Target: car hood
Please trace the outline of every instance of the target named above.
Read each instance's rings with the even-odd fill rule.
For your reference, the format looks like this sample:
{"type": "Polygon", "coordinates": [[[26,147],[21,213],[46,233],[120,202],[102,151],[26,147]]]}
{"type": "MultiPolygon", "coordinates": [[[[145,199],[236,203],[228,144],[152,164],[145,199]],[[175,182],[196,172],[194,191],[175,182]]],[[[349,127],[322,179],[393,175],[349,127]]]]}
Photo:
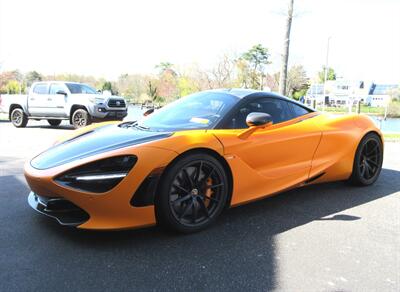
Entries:
{"type": "Polygon", "coordinates": [[[73,138],[56,145],[32,159],[31,163],[32,167],[42,170],[58,166],[76,160],[81,159],[101,153],[139,144],[161,139],[166,138],[172,135],[172,133],[166,132],[156,132],[140,130],[130,127],[129,128],[123,127],[114,124],[112,125],[106,125],[83,133],[73,138]]]}

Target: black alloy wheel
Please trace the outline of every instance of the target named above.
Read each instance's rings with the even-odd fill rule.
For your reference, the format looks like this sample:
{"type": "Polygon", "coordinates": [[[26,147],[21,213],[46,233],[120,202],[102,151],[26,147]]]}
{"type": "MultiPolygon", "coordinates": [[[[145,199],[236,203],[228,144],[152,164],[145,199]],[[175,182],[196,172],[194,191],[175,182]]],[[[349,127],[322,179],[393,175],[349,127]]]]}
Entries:
{"type": "Polygon", "coordinates": [[[352,175],[350,179],[354,184],[360,185],[364,185],[364,186],[373,184],[377,179],[380,173],[382,167],[383,157],[383,146],[380,137],[374,133],[370,133],[365,136],[361,141],[358,147],[355,158],[352,175]]]}
{"type": "Polygon", "coordinates": [[[210,155],[204,154],[194,154],[180,160],[170,169],[163,181],[161,187],[161,194],[156,203],[156,208],[157,218],[161,224],[177,231],[186,233],[199,231],[212,223],[219,215],[223,210],[226,204],[229,189],[228,180],[224,169],[219,161],[210,155]]]}

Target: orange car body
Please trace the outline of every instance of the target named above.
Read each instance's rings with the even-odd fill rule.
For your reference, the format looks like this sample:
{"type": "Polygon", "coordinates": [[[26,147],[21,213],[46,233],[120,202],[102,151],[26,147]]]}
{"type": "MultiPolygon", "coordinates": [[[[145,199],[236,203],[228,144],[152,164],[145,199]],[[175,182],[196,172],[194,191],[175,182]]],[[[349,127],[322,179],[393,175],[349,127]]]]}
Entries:
{"type": "MultiPolygon", "coordinates": [[[[223,129],[179,131],[166,138],[102,153],[43,170],[36,169],[28,162],[25,166],[25,177],[32,191],[50,197],[60,197],[65,198],[86,211],[91,217],[77,228],[89,229],[114,229],[135,228],[156,224],[154,206],[135,207],[130,204],[132,197],[144,179],[156,170],[165,168],[181,154],[194,149],[206,149],[220,155],[229,167],[232,180],[232,188],[230,206],[235,206],[269,196],[285,190],[311,184],[348,179],[352,172],[355,153],[360,140],[367,133],[373,131],[382,136],[379,130],[368,117],[361,115],[352,115],[334,116],[317,112],[313,112],[285,122],[259,129],[221,130],[223,129]],[[81,191],[64,186],[55,182],[54,178],[69,169],[104,158],[124,154],[134,154],[138,159],[130,174],[111,190],[100,194],[81,191]]],[[[102,125],[98,124],[73,133],[77,135],[102,125]]]]}

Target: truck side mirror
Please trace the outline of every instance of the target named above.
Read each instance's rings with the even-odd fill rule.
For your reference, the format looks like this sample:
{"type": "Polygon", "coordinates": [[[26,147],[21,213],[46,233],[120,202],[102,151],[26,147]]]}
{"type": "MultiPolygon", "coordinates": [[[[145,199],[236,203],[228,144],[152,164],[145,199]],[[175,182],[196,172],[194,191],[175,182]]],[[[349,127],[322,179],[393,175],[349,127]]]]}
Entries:
{"type": "Polygon", "coordinates": [[[66,92],[62,90],[59,90],[55,93],[58,94],[62,95],[67,96],[67,93],[66,92]]]}

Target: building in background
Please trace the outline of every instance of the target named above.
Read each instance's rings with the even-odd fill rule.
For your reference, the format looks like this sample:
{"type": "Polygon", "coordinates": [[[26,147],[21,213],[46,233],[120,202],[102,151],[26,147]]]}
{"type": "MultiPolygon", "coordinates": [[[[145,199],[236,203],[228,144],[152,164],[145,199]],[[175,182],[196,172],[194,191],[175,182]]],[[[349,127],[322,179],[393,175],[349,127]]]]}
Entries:
{"type": "Polygon", "coordinates": [[[325,105],[337,107],[353,105],[359,102],[375,107],[382,107],[387,106],[391,99],[391,92],[398,89],[399,85],[389,84],[376,84],[372,82],[361,81],[357,80],[338,79],[336,80],[330,80],[326,82],[325,97],[324,94],[324,84],[312,84],[307,92],[305,99],[306,104],[313,106],[314,102],[318,105],[325,103],[325,105]]]}
{"type": "Polygon", "coordinates": [[[393,84],[377,84],[373,83],[371,86],[367,97],[365,103],[366,104],[373,107],[385,107],[390,103],[391,99],[391,93],[399,88],[399,85],[393,84]]]}

